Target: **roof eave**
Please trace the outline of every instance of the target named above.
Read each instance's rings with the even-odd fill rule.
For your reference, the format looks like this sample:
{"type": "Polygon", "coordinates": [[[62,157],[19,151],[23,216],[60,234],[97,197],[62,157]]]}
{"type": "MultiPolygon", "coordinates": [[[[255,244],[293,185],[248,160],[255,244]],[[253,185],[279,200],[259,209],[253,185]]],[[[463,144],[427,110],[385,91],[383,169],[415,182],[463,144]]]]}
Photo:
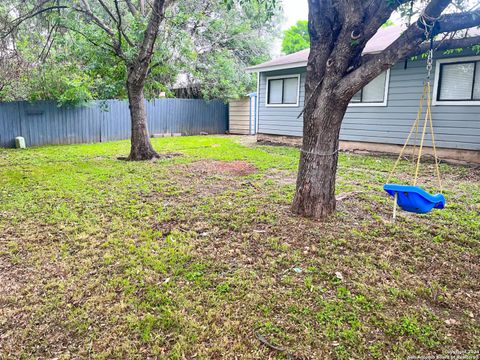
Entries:
{"type": "Polygon", "coordinates": [[[267,66],[255,66],[247,68],[246,71],[249,73],[265,72],[270,71],[289,69],[293,68],[306,67],[307,65],[307,61],[302,61],[300,62],[299,62],[283,64],[267,66]]]}
{"type": "MultiPolygon", "coordinates": [[[[293,68],[306,67],[308,63],[307,61],[300,61],[302,62],[297,62],[275,65],[269,65],[271,66],[265,65],[259,65],[246,68],[246,72],[249,73],[265,72],[270,71],[282,70],[289,69],[293,68]]],[[[383,52],[380,50],[376,50],[374,51],[370,51],[367,53],[362,54],[362,55],[369,54],[377,54],[383,52]]]]}

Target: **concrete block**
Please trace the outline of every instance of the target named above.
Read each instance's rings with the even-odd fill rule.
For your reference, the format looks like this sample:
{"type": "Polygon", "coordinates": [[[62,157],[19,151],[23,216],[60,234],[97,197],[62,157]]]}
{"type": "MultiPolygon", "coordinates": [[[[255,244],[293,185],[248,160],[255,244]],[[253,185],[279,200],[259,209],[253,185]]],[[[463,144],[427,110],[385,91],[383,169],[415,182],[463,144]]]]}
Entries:
{"type": "Polygon", "coordinates": [[[26,144],[25,139],[24,137],[19,136],[15,138],[15,142],[16,148],[20,149],[24,149],[26,148],[26,144]]]}

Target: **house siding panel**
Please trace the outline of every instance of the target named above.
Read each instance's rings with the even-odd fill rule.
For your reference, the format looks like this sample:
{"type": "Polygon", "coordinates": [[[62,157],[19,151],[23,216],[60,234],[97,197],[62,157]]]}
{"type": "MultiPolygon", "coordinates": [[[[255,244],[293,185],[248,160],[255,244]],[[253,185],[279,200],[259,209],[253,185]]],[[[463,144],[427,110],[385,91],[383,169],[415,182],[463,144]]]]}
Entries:
{"type": "MultiPolygon", "coordinates": [[[[343,122],[340,136],[341,140],[395,144],[403,144],[414,120],[418,109],[418,102],[423,89],[426,61],[422,60],[408,60],[406,70],[403,61],[391,68],[387,107],[349,106],[343,122]]],[[[259,120],[259,133],[281,135],[302,136],[303,118],[297,118],[303,108],[306,68],[298,68],[278,71],[260,73],[259,120]],[[300,102],[299,107],[285,108],[274,108],[265,106],[266,94],[266,77],[273,76],[301,73],[300,102]]],[[[476,150],[480,150],[480,106],[476,105],[463,106],[455,105],[437,105],[432,107],[432,113],[437,146],[446,148],[476,150]]],[[[426,145],[431,146],[430,135],[426,136],[426,145]]],[[[432,86],[435,71],[435,67],[432,72],[432,86]]]]}
{"type": "Polygon", "coordinates": [[[260,133],[286,135],[302,136],[302,118],[297,118],[304,106],[305,84],[305,68],[301,68],[299,69],[291,69],[265,73],[260,73],[259,106],[259,119],[258,132],[260,133]],[[274,76],[288,75],[301,73],[300,74],[299,105],[290,107],[266,107],[266,81],[267,77],[274,76]]]}
{"type": "Polygon", "coordinates": [[[229,129],[230,133],[235,134],[250,134],[250,98],[243,98],[238,100],[232,101],[229,104],[229,129]]]}

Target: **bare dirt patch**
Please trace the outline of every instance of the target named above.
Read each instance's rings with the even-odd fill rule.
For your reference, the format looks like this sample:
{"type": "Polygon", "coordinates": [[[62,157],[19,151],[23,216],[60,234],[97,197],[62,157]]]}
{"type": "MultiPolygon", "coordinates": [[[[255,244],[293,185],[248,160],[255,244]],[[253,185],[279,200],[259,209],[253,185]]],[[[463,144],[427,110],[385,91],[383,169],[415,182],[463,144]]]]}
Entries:
{"type": "Polygon", "coordinates": [[[290,185],[294,185],[297,177],[295,172],[277,169],[270,169],[266,174],[267,178],[276,182],[281,186],[290,185]]]}
{"type": "Polygon", "coordinates": [[[247,162],[243,161],[232,161],[228,162],[224,161],[207,160],[191,163],[193,164],[188,165],[188,169],[192,171],[197,173],[209,175],[220,174],[225,174],[237,176],[244,176],[252,174],[257,172],[257,168],[253,165],[247,162]]]}
{"type": "MultiPolygon", "coordinates": [[[[150,160],[154,162],[160,160],[169,159],[181,156],[184,154],[180,153],[170,152],[172,153],[161,153],[156,156],[150,160]]],[[[131,161],[128,157],[120,156],[122,157],[117,157],[117,160],[126,161],[131,161]]]]}

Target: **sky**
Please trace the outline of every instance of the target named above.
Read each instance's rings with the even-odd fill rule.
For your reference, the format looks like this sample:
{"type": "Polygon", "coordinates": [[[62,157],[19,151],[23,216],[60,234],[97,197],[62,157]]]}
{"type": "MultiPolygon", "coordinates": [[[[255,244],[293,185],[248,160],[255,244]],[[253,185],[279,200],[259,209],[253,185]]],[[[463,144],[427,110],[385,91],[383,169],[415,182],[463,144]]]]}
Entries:
{"type": "MultiPolygon", "coordinates": [[[[285,19],[284,23],[282,25],[282,31],[288,29],[293,25],[299,20],[308,20],[308,4],[307,0],[283,0],[283,7],[285,19]]],[[[277,57],[281,55],[281,38],[276,40],[273,50],[274,57],[277,57]]]]}
{"type": "Polygon", "coordinates": [[[284,30],[295,24],[299,20],[308,20],[308,4],[307,0],[283,0],[284,13],[286,18],[286,20],[282,28],[284,30]]]}

